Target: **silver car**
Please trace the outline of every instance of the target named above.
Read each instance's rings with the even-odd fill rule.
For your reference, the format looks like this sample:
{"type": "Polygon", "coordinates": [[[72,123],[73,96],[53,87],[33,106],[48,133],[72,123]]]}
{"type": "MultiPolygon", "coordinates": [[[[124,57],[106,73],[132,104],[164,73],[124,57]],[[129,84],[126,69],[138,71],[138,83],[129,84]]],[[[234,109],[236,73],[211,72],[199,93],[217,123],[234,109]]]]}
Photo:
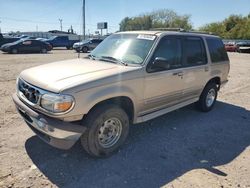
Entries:
{"type": "Polygon", "coordinates": [[[215,105],[218,92],[222,86],[226,83],[230,67],[228,55],[220,38],[213,35],[187,32],[153,31],[119,32],[110,36],[94,49],[88,58],[70,60],[52,63],[28,69],[22,72],[17,81],[17,91],[13,96],[17,109],[29,127],[44,141],[53,146],[63,149],[70,149],[80,138],[83,148],[91,155],[100,157],[109,155],[116,151],[124,142],[129,132],[130,125],[147,121],[192,103],[196,103],[197,108],[203,112],[209,112],[215,105]]]}
{"type": "Polygon", "coordinates": [[[91,51],[97,47],[97,45],[98,45],[104,40],[102,39],[90,39],[86,40],[76,43],[73,45],[73,49],[77,51],[75,52],[79,52],[88,53],[86,52],[91,51]]]}

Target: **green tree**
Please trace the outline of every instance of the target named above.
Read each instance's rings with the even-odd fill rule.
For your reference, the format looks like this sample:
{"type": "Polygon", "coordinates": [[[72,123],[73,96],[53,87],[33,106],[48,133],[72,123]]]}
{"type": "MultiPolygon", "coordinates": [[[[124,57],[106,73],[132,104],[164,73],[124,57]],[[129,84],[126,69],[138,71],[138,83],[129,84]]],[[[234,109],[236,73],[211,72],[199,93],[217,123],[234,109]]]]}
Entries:
{"type": "Polygon", "coordinates": [[[220,22],[212,23],[205,25],[199,28],[200,31],[204,31],[211,32],[223,38],[228,39],[250,39],[250,14],[244,17],[240,15],[232,15],[220,22]]]}
{"type": "Polygon", "coordinates": [[[130,18],[128,17],[124,18],[120,23],[120,31],[142,30],[148,30],[152,28],[182,28],[187,30],[191,30],[192,29],[192,25],[190,21],[190,15],[179,15],[175,12],[171,10],[166,9],[163,9],[155,11],[135,17],[130,18]]]}

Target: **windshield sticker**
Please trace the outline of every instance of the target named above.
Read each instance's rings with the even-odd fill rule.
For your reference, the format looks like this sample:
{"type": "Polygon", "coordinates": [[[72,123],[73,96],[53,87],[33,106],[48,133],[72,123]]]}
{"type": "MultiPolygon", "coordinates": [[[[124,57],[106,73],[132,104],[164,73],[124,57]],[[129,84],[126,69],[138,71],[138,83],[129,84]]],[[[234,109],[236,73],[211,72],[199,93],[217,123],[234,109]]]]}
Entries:
{"type": "Polygon", "coordinates": [[[154,40],[156,36],[152,35],[149,35],[141,34],[136,37],[139,39],[152,40],[154,40]]]}

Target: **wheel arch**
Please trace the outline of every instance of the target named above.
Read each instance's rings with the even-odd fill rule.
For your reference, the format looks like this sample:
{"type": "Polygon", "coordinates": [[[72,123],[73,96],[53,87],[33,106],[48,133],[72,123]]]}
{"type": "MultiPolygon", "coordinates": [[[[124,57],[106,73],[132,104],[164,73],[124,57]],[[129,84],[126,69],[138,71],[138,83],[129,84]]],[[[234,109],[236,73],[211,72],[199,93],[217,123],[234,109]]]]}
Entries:
{"type": "Polygon", "coordinates": [[[129,118],[130,121],[133,122],[135,117],[135,106],[132,99],[130,97],[126,96],[118,96],[110,98],[100,101],[91,107],[87,114],[88,114],[95,109],[103,105],[109,104],[113,104],[118,106],[122,108],[127,114],[129,118]]]}
{"type": "Polygon", "coordinates": [[[209,80],[204,88],[209,84],[211,83],[215,83],[217,85],[218,89],[218,92],[220,90],[221,80],[222,79],[218,76],[214,77],[209,80]]]}

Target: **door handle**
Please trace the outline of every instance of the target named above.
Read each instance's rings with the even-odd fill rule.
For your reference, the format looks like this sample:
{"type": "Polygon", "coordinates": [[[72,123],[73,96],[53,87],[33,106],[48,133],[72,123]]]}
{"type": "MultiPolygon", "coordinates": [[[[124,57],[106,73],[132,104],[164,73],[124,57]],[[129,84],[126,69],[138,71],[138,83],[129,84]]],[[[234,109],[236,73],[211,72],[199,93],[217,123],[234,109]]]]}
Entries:
{"type": "Polygon", "coordinates": [[[174,72],[173,75],[176,76],[181,76],[179,77],[183,76],[183,72],[182,71],[180,72],[174,72]]]}

